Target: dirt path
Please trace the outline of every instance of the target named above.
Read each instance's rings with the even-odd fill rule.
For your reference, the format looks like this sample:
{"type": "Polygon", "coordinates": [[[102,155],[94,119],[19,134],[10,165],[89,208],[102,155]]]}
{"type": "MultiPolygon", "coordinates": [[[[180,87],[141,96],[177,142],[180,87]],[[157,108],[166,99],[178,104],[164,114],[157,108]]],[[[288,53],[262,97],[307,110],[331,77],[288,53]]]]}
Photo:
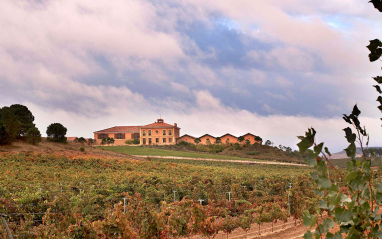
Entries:
{"type": "Polygon", "coordinates": [[[138,158],[151,158],[170,159],[178,159],[191,160],[206,161],[225,162],[232,162],[250,164],[257,164],[276,165],[296,166],[304,167],[306,167],[309,165],[303,164],[291,163],[281,162],[261,161],[238,160],[221,159],[203,158],[192,158],[186,157],[166,156],[161,156],[143,155],[131,155],[138,158]]]}

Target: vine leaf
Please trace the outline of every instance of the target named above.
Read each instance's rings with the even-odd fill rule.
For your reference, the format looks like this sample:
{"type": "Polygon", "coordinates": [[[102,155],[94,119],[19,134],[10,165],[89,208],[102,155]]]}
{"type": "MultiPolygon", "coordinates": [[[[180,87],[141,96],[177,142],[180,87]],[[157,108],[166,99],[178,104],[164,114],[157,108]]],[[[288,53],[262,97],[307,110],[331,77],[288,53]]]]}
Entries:
{"type": "Polygon", "coordinates": [[[373,87],[375,87],[378,93],[382,94],[382,93],[381,89],[379,85],[373,85],[373,87]]]}
{"type": "Polygon", "coordinates": [[[382,12],[382,1],[380,0],[370,0],[372,1],[368,1],[371,2],[374,6],[375,8],[381,12],[382,12]]]}
{"type": "MultiPolygon", "coordinates": [[[[380,40],[376,39],[373,40],[370,40],[370,44],[366,47],[368,48],[370,52],[369,56],[369,60],[372,62],[377,60],[381,57],[382,53],[382,48],[379,47],[382,47],[382,42],[380,40]]],[[[381,2],[381,0],[377,1],[380,2],[381,2]]],[[[374,4],[373,2],[374,6],[377,6],[374,4]]]]}

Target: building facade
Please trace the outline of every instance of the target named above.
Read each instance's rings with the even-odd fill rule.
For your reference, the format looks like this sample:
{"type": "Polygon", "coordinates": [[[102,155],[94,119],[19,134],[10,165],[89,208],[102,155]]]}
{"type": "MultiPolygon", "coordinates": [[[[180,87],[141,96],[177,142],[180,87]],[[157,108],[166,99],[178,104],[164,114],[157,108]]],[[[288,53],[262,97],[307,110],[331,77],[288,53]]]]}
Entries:
{"type": "Polygon", "coordinates": [[[163,119],[158,119],[157,121],[152,124],[147,125],[143,126],[140,127],[140,137],[141,135],[140,145],[171,145],[176,144],[177,140],[175,139],[179,138],[180,128],[176,126],[178,125],[176,123],[173,125],[168,124],[163,121],[163,119]]]}
{"type": "Polygon", "coordinates": [[[163,119],[159,119],[152,124],[141,126],[117,126],[94,132],[94,136],[95,144],[101,144],[102,140],[109,138],[115,139],[113,145],[127,145],[124,143],[128,140],[134,140],[138,139],[140,145],[169,145],[176,144],[177,140],[175,139],[179,138],[180,129],[176,123],[173,125],[165,123],[163,119]]]}

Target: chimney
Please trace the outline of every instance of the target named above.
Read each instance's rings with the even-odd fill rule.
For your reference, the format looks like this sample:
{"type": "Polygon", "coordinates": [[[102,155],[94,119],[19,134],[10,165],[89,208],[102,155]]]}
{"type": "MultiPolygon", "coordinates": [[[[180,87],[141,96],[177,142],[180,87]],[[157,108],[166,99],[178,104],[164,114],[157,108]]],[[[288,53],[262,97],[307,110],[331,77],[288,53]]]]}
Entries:
{"type": "Polygon", "coordinates": [[[174,123],[174,127],[177,127],[177,123],[174,123]]]}

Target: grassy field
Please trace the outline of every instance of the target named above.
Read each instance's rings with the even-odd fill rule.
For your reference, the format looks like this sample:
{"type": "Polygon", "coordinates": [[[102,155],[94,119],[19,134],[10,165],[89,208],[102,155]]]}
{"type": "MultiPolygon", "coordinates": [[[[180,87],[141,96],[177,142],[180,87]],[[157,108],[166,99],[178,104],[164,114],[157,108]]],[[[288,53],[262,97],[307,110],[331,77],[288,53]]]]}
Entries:
{"type": "Polygon", "coordinates": [[[241,160],[258,161],[257,159],[245,158],[236,157],[219,155],[213,154],[204,153],[200,153],[181,151],[162,149],[143,147],[121,146],[112,146],[114,147],[106,146],[100,146],[99,148],[110,151],[112,151],[125,154],[134,155],[138,155],[161,156],[171,156],[178,157],[199,158],[203,158],[222,159],[237,160],[241,160]]]}

